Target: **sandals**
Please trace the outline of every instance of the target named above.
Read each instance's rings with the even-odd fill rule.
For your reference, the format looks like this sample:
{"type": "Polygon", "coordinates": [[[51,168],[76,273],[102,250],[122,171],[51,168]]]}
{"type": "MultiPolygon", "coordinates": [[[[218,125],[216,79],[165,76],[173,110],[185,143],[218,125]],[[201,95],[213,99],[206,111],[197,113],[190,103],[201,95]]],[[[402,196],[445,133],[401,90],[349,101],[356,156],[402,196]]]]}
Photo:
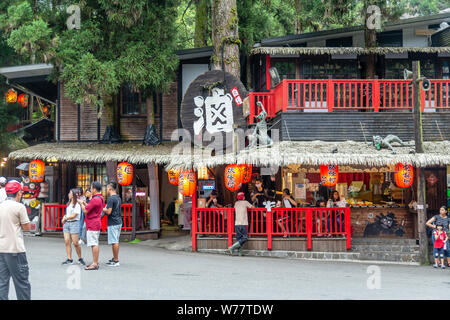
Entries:
{"type": "Polygon", "coordinates": [[[98,264],[97,266],[93,266],[92,264],[90,265],[86,267],[85,266],[85,270],[98,270],[99,268],[98,264]]]}

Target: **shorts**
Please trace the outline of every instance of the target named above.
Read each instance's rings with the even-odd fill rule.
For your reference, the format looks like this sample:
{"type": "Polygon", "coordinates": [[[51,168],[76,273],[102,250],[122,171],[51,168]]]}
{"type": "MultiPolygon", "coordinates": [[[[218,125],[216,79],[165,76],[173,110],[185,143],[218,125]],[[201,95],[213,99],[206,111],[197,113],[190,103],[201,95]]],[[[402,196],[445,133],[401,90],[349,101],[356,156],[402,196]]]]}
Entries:
{"type": "Polygon", "coordinates": [[[122,225],[112,225],[114,226],[109,226],[107,227],[108,239],[108,244],[114,244],[119,243],[119,241],[121,230],[122,225]]]}
{"type": "Polygon", "coordinates": [[[433,248],[433,254],[435,258],[444,258],[444,247],[440,248],[433,248]]]}
{"type": "Polygon", "coordinates": [[[89,247],[94,246],[98,246],[99,244],[99,239],[100,231],[94,231],[88,230],[86,231],[87,245],[89,247]]]}
{"type": "Polygon", "coordinates": [[[64,233],[77,234],[79,233],[79,220],[74,220],[76,221],[67,221],[63,226],[63,231],[64,233]]]}

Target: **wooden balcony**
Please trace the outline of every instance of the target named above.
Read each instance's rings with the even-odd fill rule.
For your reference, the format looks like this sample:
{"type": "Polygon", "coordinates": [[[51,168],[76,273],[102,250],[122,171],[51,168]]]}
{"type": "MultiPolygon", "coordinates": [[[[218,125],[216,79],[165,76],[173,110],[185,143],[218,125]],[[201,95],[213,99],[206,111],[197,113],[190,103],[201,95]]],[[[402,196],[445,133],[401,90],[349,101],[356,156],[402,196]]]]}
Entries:
{"type": "MultiPolygon", "coordinates": [[[[411,80],[389,79],[357,79],[351,80],[339,79],[316,80],[312,79],[284,79],[273,89],[268,92],[253,92],[249,94],[250,112],[248,119],[248,124],[255,123],[254,118],[260,111],[257,102],[261,102],[264,106],[268,115],[268,119],[274,118],[277,114],[295,111],[300,112],[326,112],[330,113],[354,111],[369,112],[411,112],[414,104],[413,98],[414,94],[411,80]]],[[[450,79],[430,79],[431,86],[428,91],[420,90],[422,112],[450,111],[449,93],[450,79]]]]}

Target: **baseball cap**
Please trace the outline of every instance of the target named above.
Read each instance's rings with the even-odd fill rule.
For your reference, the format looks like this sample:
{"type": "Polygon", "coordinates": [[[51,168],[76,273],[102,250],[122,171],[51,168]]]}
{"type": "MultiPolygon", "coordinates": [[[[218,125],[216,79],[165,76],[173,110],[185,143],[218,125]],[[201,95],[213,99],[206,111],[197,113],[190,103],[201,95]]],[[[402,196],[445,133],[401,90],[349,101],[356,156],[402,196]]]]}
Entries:
{"type": "Polygon", "coordinates": [[[17,192],[22,190],[22,188],[21,184],[17,181],[13,181],[15,180],[8,182],[5,187],[5,190],[7,194],[12,194],[17,193],[17,192]]]}
{"type": "Polygon", "coordinates": [[[7,179],[4,177],[0,177],[0,184],[6,184],[7,183],[7,179]]]}
{"type": "Polygon", "coordinates": [[[237,200],[243,200],[245,198],[245,194],[243,192],[239,192],[237,195],[237,200]]]}

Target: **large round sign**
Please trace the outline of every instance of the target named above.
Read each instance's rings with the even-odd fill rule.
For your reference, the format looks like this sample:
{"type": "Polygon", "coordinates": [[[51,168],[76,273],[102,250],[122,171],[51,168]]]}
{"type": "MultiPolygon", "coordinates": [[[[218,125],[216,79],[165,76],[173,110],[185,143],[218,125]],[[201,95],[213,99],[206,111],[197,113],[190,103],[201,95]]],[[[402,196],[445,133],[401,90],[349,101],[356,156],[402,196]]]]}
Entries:
{"type": "Polygon", "coordinates": [[[192,141],[197,145],[202,146],[206,146],[220,150],[231,147],[233,143],[233,131],[237,128],[241,128],[246,131],[246,121],[243,115],[243,101],[248,94],[244,86],[240,80],[231,74],[220,70],[213,70],[202,74],[195,79],[189,86],[184,96],[181,106],[181,120],[183,128],[190,132],[192,141]]]}

